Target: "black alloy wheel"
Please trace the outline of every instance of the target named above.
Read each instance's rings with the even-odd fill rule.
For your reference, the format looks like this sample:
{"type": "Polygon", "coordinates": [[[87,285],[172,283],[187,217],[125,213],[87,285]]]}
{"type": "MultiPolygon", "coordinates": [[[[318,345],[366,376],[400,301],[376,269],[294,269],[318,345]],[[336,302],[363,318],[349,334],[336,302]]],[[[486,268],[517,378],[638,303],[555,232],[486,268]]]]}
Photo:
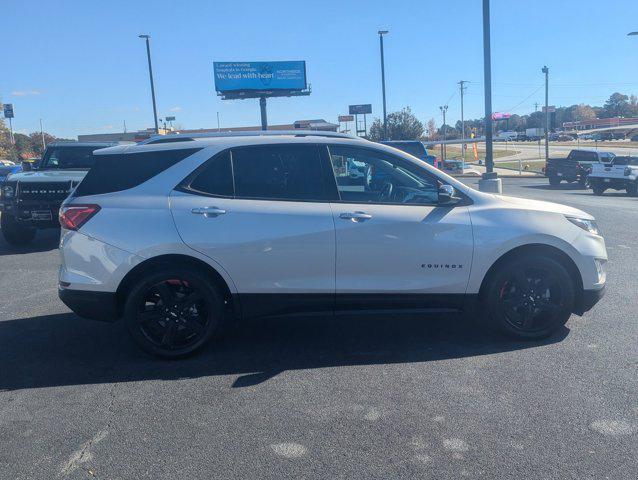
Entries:
{"type": "Polygon", "coordinates": [[[139,282],[130,293],[125,308],[125,321],[134,340],[145,350],[155,355],[172,358],[188,355],[201,347],[219,329],[222,319],[223,304],[222,297],[215,290],[210,280],[198,272],[189,270],[181,271],[168,270],[163,272],[159,272],[139,282]]]}
{"type": "Polygon", "coordinates": [[[494,277],[488,292],[488,308],[492,324],[506,333],[523,338],[541,338],[549,335],[566,323],[574,308],[574,287],[573,282],[565,268],[557,261],[549,257],[533,256],[534,257],[507,263],[494,277]]]}

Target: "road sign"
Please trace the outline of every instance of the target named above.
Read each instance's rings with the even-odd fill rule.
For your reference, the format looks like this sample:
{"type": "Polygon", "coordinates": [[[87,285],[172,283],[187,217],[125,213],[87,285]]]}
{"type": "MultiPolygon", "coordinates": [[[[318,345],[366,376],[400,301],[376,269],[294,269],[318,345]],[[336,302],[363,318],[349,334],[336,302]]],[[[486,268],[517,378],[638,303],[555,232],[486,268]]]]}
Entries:
{"type": "Polygon", "coordinates": [[[349,114],[353,115],[364,114],[371,114],[372,112],[372,105],[370,104],[362,104],[358,105],[350,105],[349,108],[349,114]]]}
{"type": "MultiPolygon", "coordinates": [[[[556,111],[556,107],[554,106],[548,106],[547,109],[548,112],[551,113],[555,113],[556,111]]],[[[543,113],[547,112],[546,111],[546,107],[543,107],[542,110],[543,113]]]]}
{"type": "Polygon", "coordinates": [[[4,104],[4,118],[14,118],[13,104],[4,104]]]}
{"type": "Polygon", "coordinates": [[[354,121],[354,115],[339,115],[338,117],[338,121],[341,122],[350,122],[354,121]]]}
{"type": "Polygon", "coordinates": [[[175,121],[176,117],[174,116],[167,116],[166,118],[165,116],[165,121],[170,122],[175,121]]]}

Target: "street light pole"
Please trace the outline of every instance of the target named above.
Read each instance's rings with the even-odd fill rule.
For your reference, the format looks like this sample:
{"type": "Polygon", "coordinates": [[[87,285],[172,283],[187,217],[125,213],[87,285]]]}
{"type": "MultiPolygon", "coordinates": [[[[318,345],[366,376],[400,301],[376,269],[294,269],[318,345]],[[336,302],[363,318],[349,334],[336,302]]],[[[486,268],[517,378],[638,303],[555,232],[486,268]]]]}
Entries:
{"type": "Polygon", "coordinates": [[[449,105],[439,106],[443,116],[443,126],[442,124],[443,131],[443,135],[442,154],[442,161],[445,161],[446,157],[446,145],[445,145],[447,129],[446,128],[446,113],[449,105]]]}
{"type": "Polygon", "coordinates": [[[548,92],[548,78],[549,70],[547,66],[542,67],[542,71],[545,75],[545,158],[547,162],[549,155],[549,124],[550,126],[549,117],[548,92]]]}
{"type": "MultiPolygon", "coordinates": [[[[464,92],[466,88],[464,84],[469,82],[462,80],[458,82],[460,87],[461,112],[462,139],[465,140],[465,135],[464,114],[464,92]]],[[[462,143],[462,156],[463,162],[465,165],[466,155],[466,143],[462,143]]]]}
{"type": "Polygon", "coordinates": [[[157,114],[155,94],[153,75],[152,68],[150,49],[150,35],[142,34],[138,37],[145,39],[146,43],[147,55],[149,72],[151,91],[153,108],[155,133],[158,134],[159,132],[158,119],[157,114]]]}
{"type": "Polygon", "coordinates": [[[491,64],[490,14],[490,4],[489,0],[483,0],[483,38],[484,60],[484,85],[485,107],[484,119],[485,131],[485,149],[486,171],[479,182],[479,190],[495,193],[502,193],[502,186],[501,179],[498,178],[493,165],[493,137],[492,114],[491,64]]]}
{"type": "Polygon", "coordinates": [[[386,30],[379,30],[378,32],[380,43],[381,72],[382,82],[382,90],[383,112],[383,134],[384,140],[388,140],[387,133],[387,122],[386,99],[385,74],[384,59],[384,46],[383,37],[390,32],[386,30]]]}
{"type": "Polygon", "coordinates": [[[491,79],[491,50],[490,27],[490,4],[489,0],[483,0],[483,35],[484,57],[484,85],[485,107],[485,116],[484,120],[485,130],[485,145],[486,177],[493,173],[493,139],[492,116],[492,102],[491,79]]]}

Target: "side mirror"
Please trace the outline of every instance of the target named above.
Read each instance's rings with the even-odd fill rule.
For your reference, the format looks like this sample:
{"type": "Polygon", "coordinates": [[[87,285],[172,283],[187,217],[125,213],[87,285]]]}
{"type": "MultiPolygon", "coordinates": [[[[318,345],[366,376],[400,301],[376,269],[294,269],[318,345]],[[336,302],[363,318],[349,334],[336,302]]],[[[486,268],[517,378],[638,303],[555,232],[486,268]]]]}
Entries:
{"type": "Polygon", "coordinates": [[[30,171],[33,169],[33,165],[29,162],[22,162],[22,170],[25,171],[30,171]]]}
{"type": "Polygon", "coordinates": [[[452,205],[458,202],[459,198],[455,197],[454,198],[455,190],[451,185],[444,185],[439,186],[438,193],[438,203],[441,205],[452,205]]]}

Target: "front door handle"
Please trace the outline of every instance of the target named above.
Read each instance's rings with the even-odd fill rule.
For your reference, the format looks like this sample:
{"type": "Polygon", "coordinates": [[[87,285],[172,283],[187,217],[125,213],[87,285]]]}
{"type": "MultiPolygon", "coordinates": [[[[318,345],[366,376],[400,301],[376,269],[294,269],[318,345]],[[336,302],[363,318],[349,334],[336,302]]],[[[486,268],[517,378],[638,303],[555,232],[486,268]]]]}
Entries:
{"type": "Polygon", "coordinates": [[[354,222],[362,222],[368,220],[372,218],[372,215],[359,211],[354,211],[356,212],[351,212],[341,213],[339,217],[342,219],[346,220],[350,220],[354,222]]]}
{"type": "Polygon", "coordinates": [[[215,207],[202,207],[198,208],[193,208],[190,213],[202,215],[207,218],[212,218],[216,217],[220,215],[226,214],[226,210],[215,207]]]}

